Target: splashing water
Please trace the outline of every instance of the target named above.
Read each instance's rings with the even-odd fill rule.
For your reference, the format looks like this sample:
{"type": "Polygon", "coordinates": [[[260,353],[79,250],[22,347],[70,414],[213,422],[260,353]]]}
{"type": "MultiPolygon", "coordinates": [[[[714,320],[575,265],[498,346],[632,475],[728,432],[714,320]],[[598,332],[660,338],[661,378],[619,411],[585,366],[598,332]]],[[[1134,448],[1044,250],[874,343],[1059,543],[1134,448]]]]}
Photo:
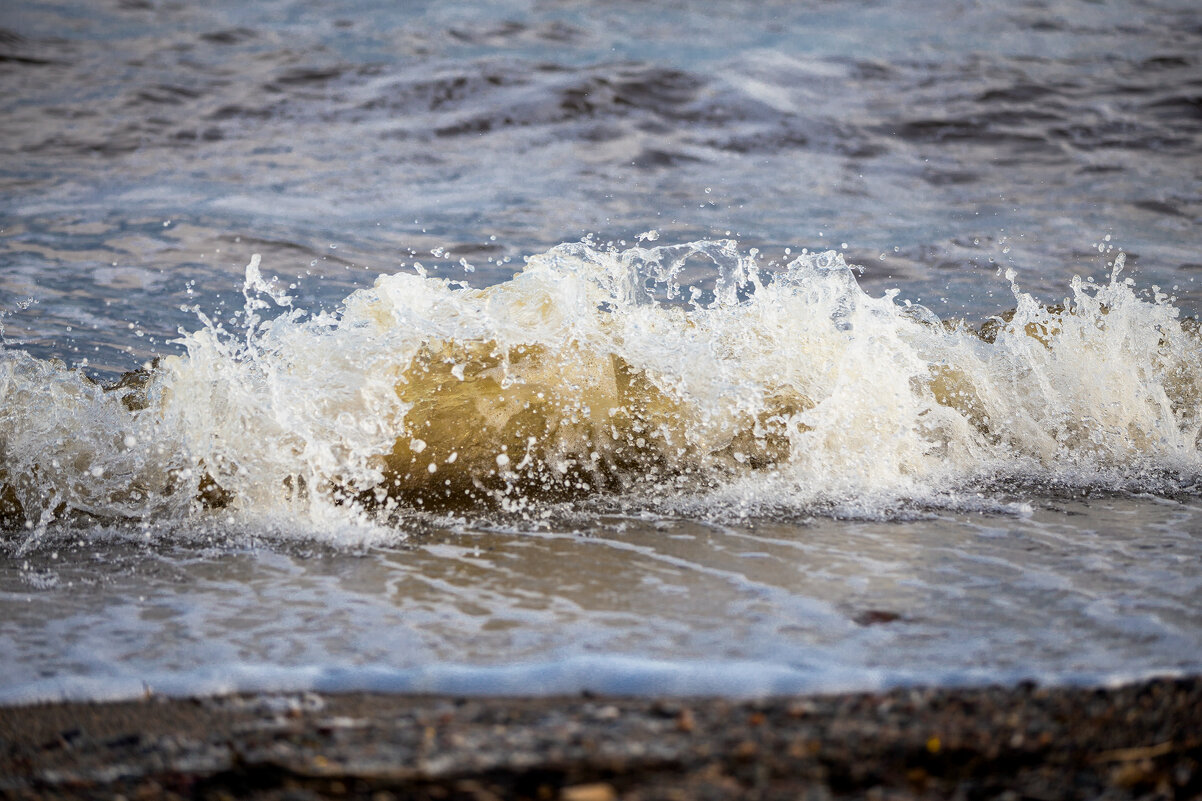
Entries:
{"type": "Polygon", "coordinates": [[[942,321],[928,309],[866,294],[838,252],[806,254],[770,274],[728,240],[607,251],[585,241],[533,256],[512,280],[484,289],[419,274],[390,275],[346,298],[340,312],[307,314],[261,276],[257,256],[246,269],[245,329],[233,333],[209,318],[181,340],[184,351],[104,388],[74,370],[15,351],[0,349],[0,518],[7,527],[41,531],[54,522],[79,518],[153,521],[220,515],[242,522],[295,525],[310,531],[348,524],[391,527],[424,510],[494,510],[536,521],[565,500],[734,514],[805,514],[829,510],[879,517],[906,505],[962,506],[983,489],[1028,484],[1172,491],[1190,487],[1198,476],[1202,362],[1195,328],[1159,293],[1144,298],[1121,276],[1122,258],[1107,284],[1074,280],[1063,304],[1044,306],[1012,284],[1016,308],[978,326],[942,321]]]}

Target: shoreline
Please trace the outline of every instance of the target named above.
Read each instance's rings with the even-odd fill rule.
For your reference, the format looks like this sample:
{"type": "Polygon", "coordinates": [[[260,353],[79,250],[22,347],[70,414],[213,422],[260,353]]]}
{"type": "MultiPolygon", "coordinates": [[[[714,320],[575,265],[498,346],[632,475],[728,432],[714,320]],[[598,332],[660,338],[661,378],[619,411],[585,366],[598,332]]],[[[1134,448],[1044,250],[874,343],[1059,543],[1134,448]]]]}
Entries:
{"type": "Polygon", "coordinates": [[[295,693],[108,702],[73,702],[0,707],[0,798],[256,798],[473,799],[520,798],[589,801],[714,798],[1202,798],[1202,677],[1149,679],[1113,688],[1067,687],[902,688],[884,692],[778,697],[759,700],[606,697],[476,697],[295,693]]]}

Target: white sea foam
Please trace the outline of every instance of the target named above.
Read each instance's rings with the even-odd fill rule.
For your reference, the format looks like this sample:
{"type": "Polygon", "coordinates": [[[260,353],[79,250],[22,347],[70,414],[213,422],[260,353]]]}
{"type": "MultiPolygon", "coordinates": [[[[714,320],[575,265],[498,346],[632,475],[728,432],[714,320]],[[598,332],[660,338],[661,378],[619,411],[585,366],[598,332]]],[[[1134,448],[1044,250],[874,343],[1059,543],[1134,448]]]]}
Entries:
{"type": "MultiPolygon", "coordinates": [[[[1172,671],[1060,674],[1015,673],[1001,677],[993,670],[950,669],[937,673],[867,668],[851,669],[843,665],[823,667],[733,660],[707,661],[676,661],[610,656],[567,659],[535,663],[491,666],[443,664],[407,669],[383,665],[291,668],[262,665],[239,665],[182,673],[160,672],[137,678],[122,676],[96,678],[46,679],[0,690],[0,705],[19,705],[73,701],[122,701],[156,696],[177,697],[220,696],[238,693],[307,694],[292,700],[292,704],[320,705],[320,697],[308,693],[370,692],[468,696],[526,696],[536,687],[540,694],[569,696],[585,692],[611,696],[721,696],[733,698],[761,698],[812,693],[867,692],[911,685],[980,686],[1004,680],[1007,684],[1027,680],[1063,685],[1083,684],[1115,686],[1143,679],[1172,675],[1172,671]]],[[[262,698],[252,703],[288,705],[288,700],[262,698]]]]}
{"type": "Polygon", "coordinates": [[[340,313],[305,314],[261,276],[257,257],[247,268],[245,329],[233,331],[210,319],[180,340],[185,352],[106,389],[73,370],[14,351],[0,351],[0,513],[32,530],[73,515],[150,520],[207,516],[365,538],[416,509],[500,509],[537,518],[552,501],[585,498],[676,507],[700,504],[752,513],[843,511],[886,515],[900,504],[969,505],[981,488],[1014,481],[1122,488],[1181,489],[1198,475],[1202,354],[1193,330],[1164,296],[1139,294],[1118,267],[1105,285],[1073,280],[1063,305],[1044,306],[1014,285],[1014,309],[980,326],[941,320],[930,310],[865,293],[838,252],[805,254],[777,271],[763,271],[731,241],[704,241],[672,246],[607,251],[587,243],[565,244],[531,258],[511,280],[483,289],[411,272],[388,276],[346,298],[340,313]]]}

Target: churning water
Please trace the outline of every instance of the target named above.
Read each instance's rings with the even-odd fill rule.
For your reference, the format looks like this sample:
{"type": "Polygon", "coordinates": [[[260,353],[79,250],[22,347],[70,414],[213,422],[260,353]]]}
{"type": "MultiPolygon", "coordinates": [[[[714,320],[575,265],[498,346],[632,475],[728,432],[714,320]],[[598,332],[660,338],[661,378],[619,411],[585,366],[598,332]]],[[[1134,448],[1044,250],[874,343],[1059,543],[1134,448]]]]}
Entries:
{"type": "Polygon", "coordinates": [[[0,701],[283,688],[520,692],[765,693],[925,682],[1092,681],[1202,668],[1202,346],[1197,225],[1202,213],[1202,17],[1191,3],[769,3],[648,7],[601,3],[346,4],[334,12],[280,0],[250,6],[9,4],[0,20],[0,187],[0,655],[7,674],[0,701]]]}

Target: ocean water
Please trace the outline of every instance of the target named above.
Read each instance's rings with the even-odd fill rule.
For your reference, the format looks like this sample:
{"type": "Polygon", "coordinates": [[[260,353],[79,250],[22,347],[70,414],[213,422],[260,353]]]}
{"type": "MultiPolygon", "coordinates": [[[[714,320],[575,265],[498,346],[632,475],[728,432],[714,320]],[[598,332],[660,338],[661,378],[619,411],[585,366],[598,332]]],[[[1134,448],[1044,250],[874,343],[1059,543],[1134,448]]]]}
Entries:
{"type": "Polygon", "coordinates": [[[1192,0],[1017,2],[454,3],[21,2],[0,9],[0,682],[0,702],[288,689],[517,693],[761,694],[918,684],[1095,683],[1202,670],[1202,256],[1202,12],[1192,0]]]}

